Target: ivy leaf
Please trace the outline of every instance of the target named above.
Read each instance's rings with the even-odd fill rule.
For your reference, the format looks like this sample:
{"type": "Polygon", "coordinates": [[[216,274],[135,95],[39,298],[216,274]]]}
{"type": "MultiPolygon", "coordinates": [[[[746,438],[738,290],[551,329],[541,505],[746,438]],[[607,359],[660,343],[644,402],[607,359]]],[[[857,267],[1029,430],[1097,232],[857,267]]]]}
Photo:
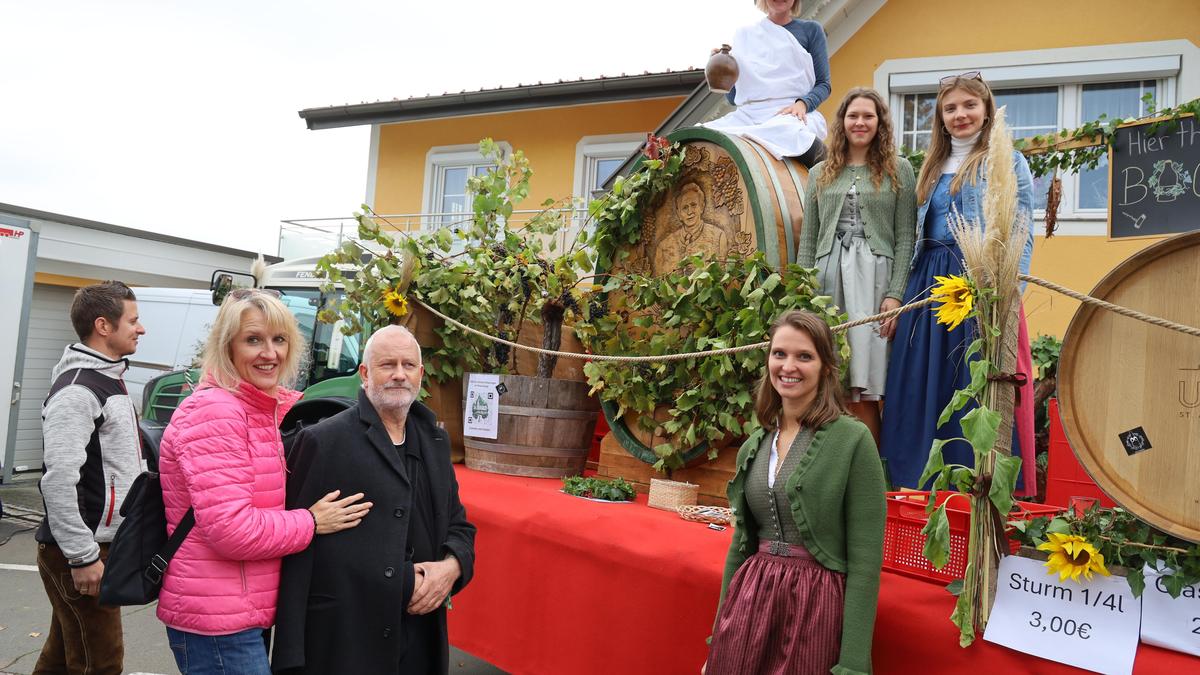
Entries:
{"type": "Polygon", "coordinates": [[[1180,597],[1184,588],[1188,585],[1184,576],[1174,572],[1169,575],[1165,575],[1161,577],[1164,586],[1170,596],[1174,599],[1180,597]]]}
{"type": "Polygon", "coordinates": [[[1051,519],[1045,530],[1046,533],[1067,534],[1071,534],[1071,529],[1069,521],[1060,516],[1054,517],[1056,518],[1051,519]]]}
{"type": "Polygon", "coordinates": [[[945,588],[951,595],[957,596],[961,594],[964,586],[964,579],[956,579],[948,584],[945,588]]]}
{"type": "Polygon", "coordinates": [[[1145,588],[1144,568],[1135,566],[1129,569],[1126,575],[1126,579],[1132,593],[1135,598],[1140,598],[1145,588]]]}

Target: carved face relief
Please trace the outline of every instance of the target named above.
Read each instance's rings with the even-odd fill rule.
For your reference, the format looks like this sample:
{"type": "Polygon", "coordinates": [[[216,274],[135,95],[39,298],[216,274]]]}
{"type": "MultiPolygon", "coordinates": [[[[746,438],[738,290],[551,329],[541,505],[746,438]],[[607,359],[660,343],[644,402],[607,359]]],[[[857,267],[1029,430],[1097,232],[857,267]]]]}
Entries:
{"type": "Polygon", "coordinates": [[[694,183],[687,183],[676,195],[676,215],[685,227],[692,229],[701,223],[701,217],[705,207],[705,202],[702,190],[694,183]]]}
{"type": "Polygon", "coordinates": [[[629,257],[620,267],[625,270],[650,275],[662,275],[675,270],[681,260],[695,254],[701,254],[713,259],[723,259],[731,253],[741,256],[749,255],[757,249],[752,219],[746,212],[746,190],[736,166],[727,152],[714,144],[706,142],[692,142],[687,144],[684,170],[673,187],[643,209],[641,240],[630,253],[629,257]]]}

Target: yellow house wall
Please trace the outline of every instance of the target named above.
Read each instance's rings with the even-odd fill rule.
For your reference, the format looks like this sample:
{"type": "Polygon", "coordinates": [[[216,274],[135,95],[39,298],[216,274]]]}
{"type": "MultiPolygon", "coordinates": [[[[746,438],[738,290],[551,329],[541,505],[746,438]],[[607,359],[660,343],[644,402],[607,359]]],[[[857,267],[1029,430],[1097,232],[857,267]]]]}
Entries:
{"type": "Polygon", "coordinates": [[[486,136],[524,152],[533,171],[530,196],[521,208],[536,208],[545,200],[571,197],[573,190],[576,147],[583,136],[650,132],[679,105],[682,97],[671,98],[588,105],[390,124],[380,129],[374,209],[381,214],[421,213],[426,208],[422,202],[426,156],[431,147],[454,145],[473,145],[486,136]]]}
{"type": "MultiPolygon", "coordinates": [[[[1150,12],[1145,5],[1117,0],[1091,0],[1085,3],[1024,0],[1004,3],[962,2],[958,0],[890,0],[831,57],[832,95],[821,109],[831,119],[845,91],[855,86],[873,86],[875,72],[885,60],[964,54],[1032,50],[1178,39],[1200,44],[1200,3],[1195,0],[1157,0],[1150,12]]],[[[1031,273],[1086,293],[1103,277],[1124,259],[1160,239],[1109,242],[1105,236],[1057,236],[1048,240],[1036,236],[1031,273]]],[[[1033,286],[1026,293],[1026,308],[1031,336],[1041,333],[1062,336],[1079,302],[1033,286]]]]}
{"type": "Polygon", "coordinates": [[[41,284],[78,288],[94,284],[100,283],[101,280],[54,274],[39,272],[35,272],[34,283],[41,284]]]}

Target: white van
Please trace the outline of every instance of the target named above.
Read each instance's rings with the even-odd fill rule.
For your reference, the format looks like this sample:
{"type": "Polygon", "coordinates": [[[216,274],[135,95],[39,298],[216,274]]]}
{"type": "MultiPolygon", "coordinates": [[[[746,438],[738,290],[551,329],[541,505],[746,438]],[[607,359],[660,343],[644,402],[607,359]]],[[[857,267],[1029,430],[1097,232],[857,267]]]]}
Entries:
{"type": "Polygon", "coordinates": [[[218,310],[213,304],[211,291],[203,289],[153,288],[134,288],[141,322],[146,332],[139,340],[137,352],[129,358],[131,365],[124,378],[131,397],[140,414],[145,383],[160,374],[189,367],[196,361],[218,310]]]}

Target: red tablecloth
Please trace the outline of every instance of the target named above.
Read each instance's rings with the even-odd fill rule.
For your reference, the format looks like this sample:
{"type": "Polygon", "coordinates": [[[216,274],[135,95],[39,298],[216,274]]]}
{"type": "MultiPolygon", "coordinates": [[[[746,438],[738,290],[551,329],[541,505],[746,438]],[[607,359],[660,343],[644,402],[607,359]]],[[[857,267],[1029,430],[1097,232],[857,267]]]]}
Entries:
{"type": "MultiPolygon", "coordinates": [[[[719,594],[720,576],[732,529],[720,533],[646,506],[643,494],[634,505],[597,503],[560,494],[561,481],[503,476],[456,467],[468,519],[478,527],[475,580],[455,598],[449,616],[451,643],[515,675],[536,674],[698,673],[706,655],[705,637],[709,634],[719,594]]],[[[957,632],[948,620],[955,600],[939,585],[885,572],[882,581],[873,650],[875,673],[948,672],[1061,673],[1084,672],[980,641],[966,651],[957,647],[957,632]]],[[[1197,672],[1200,659],[1141,644],[1134,673],[1197,672]]]]}

